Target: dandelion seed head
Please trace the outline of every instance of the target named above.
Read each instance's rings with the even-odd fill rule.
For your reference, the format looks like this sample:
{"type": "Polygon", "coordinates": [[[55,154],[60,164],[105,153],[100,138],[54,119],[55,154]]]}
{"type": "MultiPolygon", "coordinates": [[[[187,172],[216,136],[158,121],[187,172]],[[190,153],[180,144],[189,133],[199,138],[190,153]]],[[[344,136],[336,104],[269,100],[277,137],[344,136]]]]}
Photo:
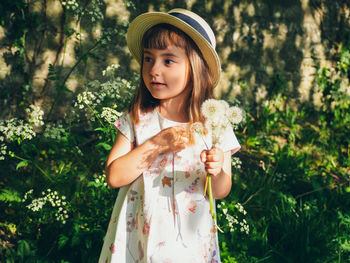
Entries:
{"type": "Polygon", "coordinates": [[[216,119],[216,118],[220,118],[225,115],[226,108],[225,104],[218,100],[214,99],[209,99],[205,101],[204,102],[201,107],[201,111],[204,117],[208,120],[212,121],[216,119]]]}
{"type": "Polygon", "coordinates": [[[237,124],[241,122],[243,118],[242,110],[238,107],[234,106],[229,108],[228,109],[226,113],[228,120],[233,124],[237,124]]]}

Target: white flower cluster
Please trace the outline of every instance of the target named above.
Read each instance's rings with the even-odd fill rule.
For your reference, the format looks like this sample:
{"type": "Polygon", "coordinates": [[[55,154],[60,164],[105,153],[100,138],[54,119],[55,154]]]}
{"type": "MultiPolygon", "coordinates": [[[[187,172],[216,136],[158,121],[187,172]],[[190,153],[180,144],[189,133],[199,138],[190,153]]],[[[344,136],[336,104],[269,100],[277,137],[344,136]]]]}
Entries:
{"type": "Polygon", "coordinates": [[[46,138],[56,140],[61,140],[66,131],[65,130],[62,124],[60,124],[56,125],[47,123],[46,126],[45,131],[44,129],[43,136],[46,138]]]}
{"type": "MultiPolygon", "coordinates": [[[[66,208],[67,202],[65,201],[67,197],[63,196],[59,196],[58,192],[56,191],[52,191],[51,189],[47,189],[47,190],[42,192],[42,197],[37,198],[33,198],[30,204],[26,205],[26,208],[34,212],[38,212],[39,211],[43,208],[45,204],[50,203],[51,207],[56,208],[55,216],[57,221],[61,222],[62,224],[66,224],[66,219],[69,217],[66,208]]],[[[29,199],[33,193],[33,189],[32,189],[25,193],[23,200],[22,198],[22,202],[25,202],[29,199]]]]}
{"type": "Polygon", "coordinates": [[[30,105],[29,108],[26,109],[26,111],[28,114],[28,122],[34,126],[39,127],[43,125],[44,124],[43,119],[44,112],[41,108],[40,106],[30,105]]]}
{"type": "Polygon", "coordinates": [[[117,118],[121,116],[121,113],[111,108],[107,107],[103,107],[102,111],[101,116],[105,121],[111,124],[115,122],[117,118]]]}
{"type": "Polygon", "coordinates": [[[243,119],[243,112],[240,108],[235,106],[231,107],[229,105],[225,100],[208,99],[203,103],[201,107],[201,111],[206,120],[206,125],[209,131],[211,131],[213,144],[214,145],[220,142],[220,139],[223,133],[229,124],[236,125],[240,123],[243,119]]]}
{"type": "MultiPolygon", "coordinates": [[[[235,203],[235,210],[237,210],[240,214],[240,216],[236,215],[232,215],[228,213],[228,209],[227,208],[223,208],[222,210],[225,217],[228,222],[228,227],[229,225],[230,232],[234,232],[235,230],[239,229],[239,231],[248,235],[250,230],[249,224],[247,222],[245,218],[244,217],[240,222],[239,218],[241,218],[245,216],[247,213],[243,206],[239,203],[235,203]]],[[[222,201],[221,204],[218,204],[218,208],[224,207],[226,206],[224,201],[222,201]]]]}
{"type": "Polygon", "coordinates": [[[36,133],[34,132],[33,127],[26,123],[25,124],[23,120],[20,119],[15,118],[8,120],[1,120],[0,123],[0,131],[5,137],[8,141],[16,141],[19,143],[24,140],[28,139],[29,140],[33,139],[34,136],[35,138],[36,133]]]}
{"type": "Polygon", "coordinates": [[[112,76],[115,72],[120,66],[119,64],[111,64],[111,65],[106,68],[106,69],[102,71],[102,75],[105,76],[112,76]]]}
{"type": "Polygon", "coordinates": [[[241,169],[242,161],[237,157],[232,157],[231,160],[232,167],[234,167],[236,169],[241,169]]]}
{"type": "Polygon", "coordinates": [[[89,91],[85,91],[77,95],[77,101],[74,106],[79,108],[80,109],[84,109],[85,105],[90,105],[88,106],[93,107],[100,103],[101,103],[101,99],[96,96],[93,92],[89,91]]]}
{"type": "MultiPolygon", "coordinates": [[[[74,105],[74,106],[83,112],[84,112],[85,117],[91,121],[95,121],[95,114],[94,109],[101,103],[103,99],[100,99],[94,92],[90,91],[85,91],[77,95],[77,99],[74,105]]],[[[73,115],[78,115],[78,113],[73,109],[72,111],[73,115]]],[[[100,83],[97,81],[92,81],[91,84],[100,83]]]]}
{"type": "Polygon", "coordinates": [[[5,160],[5,157],[7,153],[7,145],[4,143],[3,143],[5,139],[3,136],[0,136],[0,160],[5,160]]]}
{"type": "MultiPolygon", "coordinates": [[[[5,157],[7,153],[7,148],[6,144],[2,143],[0,145],[0,160],[5,160],[5,157]]],[[[4,137],[0,136],[0,142],[1,140],[1,139],[4,137]]]]}
{"type": "Polygon", "coordinates": [[[285,174],[280,173],[276,173],[275,176],[274,181],[278,183],[282,183],[286,181],[287,177],[287,175],[285,174]]]}
{"type": "Polygon", "coordinates": [[[64,0],[61,2],[63,6],[65,6],[69,11],[69,9],[76,10],[79,8],[79,5],[76,0],[70,0],[66,1],[64,0]]]}
{"type": "Polygon", "coordinates": [[[103,1],[99,0],[92,0],[89,5],[87,9],[85,10],[83,10],[83,14],[88,15],[86,16],[90,17],[91,22],[94,22],[98,20],[103,20],[104,18],[104,17],[103,13],[101,9],[103,1]]]}
{"type": "Polygon", "coordinates": [[[101,84],[100,91],[99,95],[106,97],[113,99],[117,99],[121,97],[122,96],[121,94],[126,95],[120,92],[122,91],[125,92],[125,91],[132,92],[134,90],[130,81],[128,81],[119,77],[118,76],[115,80],[109,81],[106,82],[101,84]]]}
{"type": "Polygon", "coordinates": [[[106,177],[104,174],[98,175],[99,174],[94,174],[95,183],[99,186],[107,187],[105,186],[107,186],[106,177]]]}
{"type": "MultiPolygon", "coordinates": [[[[109,107],[101,108],[101,104],[108,105],[118,100],[128,99],[130,97],[128,93],[133,91],[132,84],[128,81],[119,77],[118,77],[110,81],[101,84],[98,80],[89,82],[87,88],[88,90],[78,94],[77,99],[74,106],[85,113],[86,118],[92,121],[96,120],[97,112],[101,112],[101,117],[110,123],[122,114],[114,109],[118,106],[113,104],[113,108],[109,107]]],[[[73,110],[73,115],[78,113],[73,110]]],[[[115,69],[118,66],[114,66],[115,69]]]]}

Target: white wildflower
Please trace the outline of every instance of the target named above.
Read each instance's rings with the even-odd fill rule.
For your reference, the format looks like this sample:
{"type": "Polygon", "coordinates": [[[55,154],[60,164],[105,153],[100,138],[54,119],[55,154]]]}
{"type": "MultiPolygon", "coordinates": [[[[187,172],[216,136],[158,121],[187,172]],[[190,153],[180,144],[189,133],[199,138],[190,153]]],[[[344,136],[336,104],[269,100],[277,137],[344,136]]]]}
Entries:
{"type": "Polygon", "coordinates": [[[0,160],[5,160],[5,157],[7,153],[7,146],[4,144],[0,144],[0,160]]]}
{"type": "Polygon", "coordinates": [[[109,66],[104,70],[102,71],[102,75],[105,76],[110,76],[114,74],[115,72],[120,66],[119,64],[113,64],[109,66]]]}
{"type": "Polygon", "coordinates": [[[89,105],[94,103],[95,102],[97,98],[96,98],[95,94],[89,91],[85,91],[79,94],[78,93],[77,100],[80,110],[81,109],[84,107],[84,103],[85,104],[89,105]]]}
{"type": "Polygon", "coordinates": [[[15,118],[8,120],[0,121],[0,131],[8,141],[16,141],[19,143],[24,140],[28,139],[29,140],[33,139],[33,136],[34,138],[36,134],[34,131],[32,126],[27,123],[24,123],[24,121],[16,118],[15,118]]]}
{"type": "Polygon", "coordinates": [[[241,169],[242,162],[241,161],[238,157],[232,157],[231,159],[231,163],[232,167],[236,168],[237,169],[241,169]]]}
{"type": "Polygon", "coordinates": [[[101,116],[105,121],[111,124],[115,122],[117,118],[121,116],[121,113],[111,108],[107,107],[103,107],[102,111],[101,116]]]}
{"type": "Polygon", "coordinates": [[[226,115],[229,121],[233,124],[237,124],[241,122],[243,118],[242,110],[238,107],[234,106],[227,109],[226,115]]]}
{"type": "Polygon", "coordinates": [[[43,125],[44,124],[43,119],[44,112],[41,108],[40,106],[32,105],[30,105],[29,108],[26,109],[26,111],[28,114],[27,119],[28,117],[28,122],[33,125],[37,127],[39,127],[43,125]]]}
{"type": "Polygon", "coordinates": [[[96,186],[101,187],[107,187],[106,176],[103,174],[97,175],[99,174],[95,174],[93,175],[95,179],[94,181],[96,184],[96,186]]]}
{"type": "Polygon", "coordinates": [[[243,233],[248,235],[250,230],[249,224],[248,223],[244,216],[246,215],[246,212],[244,208],[240,203],[236,203],[234,207],[235,209],[231,211],[226,208],[222,208],[222,211],[224,215],[224,217],[227,221],[227,225],[231,233],[232,232],[239,230],[242,234],[243,233]]]}
{"type": "Polygon", "coordinates": [[[219,119],[226,114],[225,113],[226,109],[225,104],[221,103],[219,100],[213,99],[209,99],[205,101],[204,101],[201,107],[201,111],[203,115],[207,120],[214,121],[215,119],[219,119]]]}
{"type": "Polygon", "coordinates": [[[59,124],[57,125],[51,124],[47,124],[44,133],[43,131],[43,136],[46,138],[56,140],[61,140],[63,136],[64,136],[66,132],[63,126],[64,125],[59,124]]]}
{"type": "Polygon", "coordinates": [[[225,110],[229,109],[230,106],[229,105],[225,100],[219,100],[219,101],[223,106],[225,109],[225,110]]]}
{"type": "MultiPolygon", "coordinates": [[[[42,210],[47,203],[49,203],[53,209],[54,207],[56,211],[55,215],[56,219],[56,220],[62,223],[63,224],[65,224],[65,219],[69,218],[67,212],[66,207],[65,207],[67,203],[61,201],[66,199],[65,195],[61,197],[57,191],[51,191],[51,189],[46,189],[48,190],[41,192],[41,197],[35,198],[30,198],[32,199],[30,203],[26,206],[26,208],[34,212],[38,212],[42,210]]],[[[32,189],[25,193],[23,200],[22,198],[22,202],[26,202],[29,198],[30,197],[32,197],[33,191],[33,189],[32,189]]]]}

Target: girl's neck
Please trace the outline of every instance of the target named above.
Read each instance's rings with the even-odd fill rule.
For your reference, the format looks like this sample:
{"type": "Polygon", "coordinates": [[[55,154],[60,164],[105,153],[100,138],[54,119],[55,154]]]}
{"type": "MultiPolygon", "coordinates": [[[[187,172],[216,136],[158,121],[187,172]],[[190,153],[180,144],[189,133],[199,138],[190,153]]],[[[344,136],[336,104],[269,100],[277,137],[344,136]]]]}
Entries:
{"type": "Polygon", "coordinates": [[[172,121],[179,122],[188,122],[189,120],[187,112],[185,103],[175,103],[171,101],[161,101],[160,104],[157,109],[160,115],[165,118],[172,121]]]}

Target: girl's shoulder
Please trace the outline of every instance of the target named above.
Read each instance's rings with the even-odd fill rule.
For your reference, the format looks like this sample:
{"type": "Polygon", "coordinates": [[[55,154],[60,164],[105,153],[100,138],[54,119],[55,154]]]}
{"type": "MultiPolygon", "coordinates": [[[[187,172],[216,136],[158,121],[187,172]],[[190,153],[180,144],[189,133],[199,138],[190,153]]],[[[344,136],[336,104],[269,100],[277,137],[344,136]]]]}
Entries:
{"type": "Polygon", "coordinates": [[[128,124],[132,124],[132,119],[131,115],[128,111],[124,111],[126,112],[123,112],[120,116],[113,124],[117,129],[119,129],[124,126],[128,124]]]}

